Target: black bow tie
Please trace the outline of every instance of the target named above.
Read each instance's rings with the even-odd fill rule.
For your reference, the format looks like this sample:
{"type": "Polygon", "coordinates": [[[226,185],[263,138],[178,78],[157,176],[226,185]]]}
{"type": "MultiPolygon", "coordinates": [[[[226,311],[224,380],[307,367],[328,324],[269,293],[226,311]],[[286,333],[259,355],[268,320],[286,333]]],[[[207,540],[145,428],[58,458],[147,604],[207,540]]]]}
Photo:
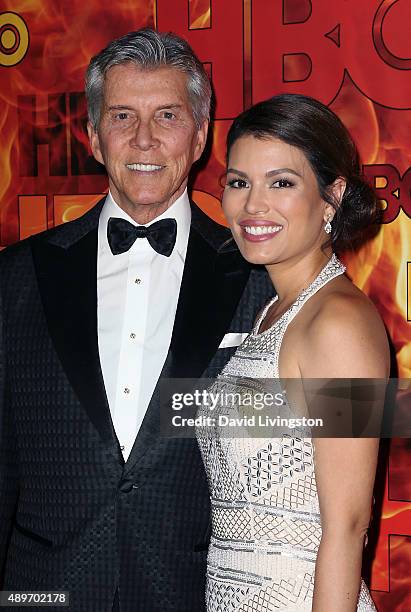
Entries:
{"type": "Polygon", "coordinates": [[[171,254],[176,240],[177,224],[175,219],[162,219],[148,226],[135,226],[126,220],[121,218],[115,218],[111,217],[108,221],[107,234],[109,245],[112,252],[115,255],[128,251],[134,243],[137,238],[146,238],[154,250],[168,258],[171,254]]]}

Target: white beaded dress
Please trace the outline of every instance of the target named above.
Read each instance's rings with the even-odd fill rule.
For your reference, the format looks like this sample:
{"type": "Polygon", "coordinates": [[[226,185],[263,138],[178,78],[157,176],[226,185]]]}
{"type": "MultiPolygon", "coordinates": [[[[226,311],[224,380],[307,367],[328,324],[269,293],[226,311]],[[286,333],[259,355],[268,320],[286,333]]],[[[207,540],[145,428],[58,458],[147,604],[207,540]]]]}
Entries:
{"type": "MultiPolygon", "coordinates": [[[[311,612],[316,557],[321,537],[321,521],[314,466],[314,450],[312,440],[303,429],[284,430],[278,438],[251,438],[245,430],[244,435],[233,437],[227,436],[220,430],[217,418],[215,426],[197,426],[197,437],[208,477],[212,512],[212,532],[207,564],[206,612],[311,612]]],[[[209,390],[215,392],[234,392],[239,379],[277,379],[279,385],[279,356],[282,339],[288,326],[309,298],[328,282],[344,272],[345,268],[334,254],[314,281],[273,326],[264,332],[258,333],[259,326],[270,306],[277,298],[273,298],[263,310],[252,331],[227,364],[209,390]]],[[[357,607],[358,612],[377,612],[366,586],[362,580],[357,607]]],[[[214,418],[219,414],[232,415],[237,411],[235,405],[228,408],[223,404],[214,410],[214,418]]],[[[207,412],[208,408],[200,408],[199,414],[207,412]]]]}

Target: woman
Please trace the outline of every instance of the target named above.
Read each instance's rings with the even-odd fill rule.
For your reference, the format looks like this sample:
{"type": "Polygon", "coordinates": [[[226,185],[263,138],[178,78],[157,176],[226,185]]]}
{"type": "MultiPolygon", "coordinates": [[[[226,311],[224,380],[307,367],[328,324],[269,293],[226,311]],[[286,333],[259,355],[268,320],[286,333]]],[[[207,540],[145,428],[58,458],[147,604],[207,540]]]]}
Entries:
{"type": "MultiPolygon", "coordinates": [[[[389,371],[389,349],[382,321],[370,301],[344,274],[345,267],[334,254],[375,218],[376,204],[372,189],[361,179],[357,152],[345,127],[329,109],[316,100],[298,95],[280,95],[254,106],[235,119],[227,138],[228,171],[222,206],[234,238],[244,258],[253,264],[264,264],[277,293],[260,314],[254,328],[213,385],[223,391],[239,390],[238,376],[253,379],[386,379],[389,371]]],[[[260,612],[268,610],[330,612],[372,611],[376,609],[360,574],[363,547],[369,522],[378,449],[377,438],[308,438],[306,429],[288,430],[276,438],[229,437],[218,426],[199,428],[197,434],[210,483],[213,530],[208,558],[207,612],[260,612]]]]}

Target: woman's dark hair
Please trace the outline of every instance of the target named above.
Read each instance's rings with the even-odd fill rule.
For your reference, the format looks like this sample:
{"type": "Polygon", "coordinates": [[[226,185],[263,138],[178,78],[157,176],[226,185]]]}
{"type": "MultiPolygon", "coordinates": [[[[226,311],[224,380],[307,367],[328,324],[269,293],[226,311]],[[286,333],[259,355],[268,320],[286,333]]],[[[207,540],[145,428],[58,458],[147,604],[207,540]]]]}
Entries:
{"type": "Polygon", "coordinates": [[[317,179],[321,197],[335,208],[335,213],[332,223],[332,230],[327,246],[331,244],[334,250],[340,251],[358,244],[377,219],[377,204],[376,197],[372,189],[362,177],[357,149],[348,131],[338,117],[326,106],[313,98],[297,94],[281,94],[259,103],[242,113],[234,120],[227,137],[227,159],[233,145],[240,137],[250,135],[260,139],[274,138],[296,147],[304,153],[317,179]],[[341,203],[334,201],[329,188],[339,176],[346,180],[346,187],[341,203]]]}

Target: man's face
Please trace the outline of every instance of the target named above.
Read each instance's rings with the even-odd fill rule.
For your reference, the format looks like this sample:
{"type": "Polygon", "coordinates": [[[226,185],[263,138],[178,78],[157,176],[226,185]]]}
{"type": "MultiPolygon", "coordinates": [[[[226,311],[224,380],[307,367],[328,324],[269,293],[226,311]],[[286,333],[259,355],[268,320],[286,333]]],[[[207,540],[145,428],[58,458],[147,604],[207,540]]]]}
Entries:
{"type": "Polygon", "coordinates": [[[106,75],[100,121],[96,132],[89,123],[88,128],[90,142],[94,157],[105,165],[109,178],[110,189],[117,204],[139,223],[147,223],[165,211],[184,191],[192,164],[201,156],[206,140],[208,121],[197,129],[187,91],[187,75],[171,67],[161,67],[154,70],[145,70],[131,63],[111,67],[106,75]]]}

